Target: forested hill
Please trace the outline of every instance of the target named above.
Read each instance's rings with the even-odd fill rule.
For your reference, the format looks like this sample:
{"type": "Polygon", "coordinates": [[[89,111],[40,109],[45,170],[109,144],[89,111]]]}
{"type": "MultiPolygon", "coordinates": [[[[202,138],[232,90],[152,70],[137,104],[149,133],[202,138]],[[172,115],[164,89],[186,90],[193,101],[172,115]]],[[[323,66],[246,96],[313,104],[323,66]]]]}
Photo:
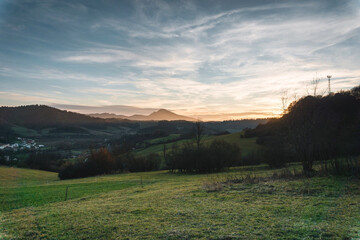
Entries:
{"type": "Polygon", "coordinates": [[[244,136],[251,137],[258,137],[257,143],[271,147],[273,149],[278,149],[279,155],[288,158],[292,155],[294,159],[299,158],[302,162],[307,161],[311,163],[315,160],[320,160],[360,154],[360,85],[348,91],[343,91],[325,96],[306,96],[295,102],[290,105],[286,113],[281,118],[272,120],[265,124],[261,124],[254,129],[247,130],[244,136]]]}
{"type": "Polygon", "coordinates": [[[9,107],[0,107],[0,124],[11,124],[23,126],[28,127],[47,127],[63,125],[84,125],[99,124],[115,122],[122,122],[121,120],[109,119],[100,119],[77,113],[60,110],[55,108],[43,105],[27,105],[29,106],[9,107]]]}

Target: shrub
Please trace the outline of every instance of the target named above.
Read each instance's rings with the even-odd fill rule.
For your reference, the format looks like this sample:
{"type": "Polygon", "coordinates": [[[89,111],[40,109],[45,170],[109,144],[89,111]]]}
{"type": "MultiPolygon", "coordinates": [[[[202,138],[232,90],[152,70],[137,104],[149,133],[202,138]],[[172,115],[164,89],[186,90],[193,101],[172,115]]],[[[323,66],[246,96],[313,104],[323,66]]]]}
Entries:
{"type": "Polygon", "coordinates": [[[181,172],[213,172],[220,171],[227,167],[234,166],[240,164],[240,150],[235,144],[231,144],[225,141],[215,140],[210,145],[198,147],[193,144],[189,142],[181,149],[174,145],[172,151],[168,155],[166,161],[166,165],[168,169],[172,171],[177,170],[181,172]]]}
{"type": "Polygon", "coordinates": [[[271,168],[276,168],[283,167],[286,165],[287,159],[287,154],[285,150],[281,148],[270,148],[264,151],[264,157],[265,161],[269,166],[271,168]]]}
{"type": "Polygon", "coordinates": [[[151,154],[145,157],[136,157],[130,153],[124,153],[120,154],[115,157],[105,148],[102,148],[97,151],[91,151],[91,156],[87,159],[81,159],[76,163],[66,163],[63,167],[59,174],[59,178],[62,179],[79,178],[98,175],[107,174],[125,171],[137,172],[142,171],[147,171],[158,170],[161,160],[158,154],[151,154]]]}
{"type": "Polygon", "coordinates": [[[118,161],[118,162],[121,166],[121,169],[124,170],[132,172],[151,171],[158,170],[160,165],[161,159],[159,155],[154,153],[151,154],[146,156],[135,157],[135,156],[131,154],[128,154],[124,156],[119,156],[118,161]]]}
{"type": "Polygon", "coordinates": [[[67,163],[64,165],[59,173],[59,178],[62,179],[79,178],[98,175],[102,174],[106,174],[110,173],[114,171],[116,165],[114,160],[112,156],[106,148],[102,148],[97,151],[92,150],[89,159],[81,159],[76,163],[67,163]]]}
{"type": "Polygon", "coordinates": [[[241,161],[241,165],[245,166],[254,165],[259,165],[262,161],[263,163],[264,153],[261,151],[252,151],[251,153],[245,156],[242,156],[241,161]]]}
{"type": "Polygon", "coordinates": [[[60,166],[64,163],[61,159],[63,157],[59,154],[54,153],[50,152],[32,152],[22,165],[21,167],[29,167],[33,169],[37,169],[49,171],[53,171],[57,172],[60,170],[60,166]]]}
{"type": "Polygon", "coordinates": [[[106,148],[101,148],[97,151],[92,150],[90,156],[88,160],[88,166],[90,171],[93,175],[102,174],[107,174],[111,172],[112,172],[115,167],[115,163],[114,159],[110,153],[106,148]]]}
{"type": "Polygon", "coordinates": [[[320,175],[336,175],[345,176],[360,177],[360,156],[355,157],[353,156],[347,156],[349,157],[341,158],[335,158],[328,161],[323,162],[319,171],[320,175]]]}
{"type": "Polygon", "coordinates": [[[78,162],[74,164],[69,162],[65,163],[62,169],[59,173],[59,175],[58,175],[61,180],[66,179],[81,178],[89,176],[92,176],[92,172],[91,172],[89,167],[86,161],[84,160],[79,160],[78,162]]]}

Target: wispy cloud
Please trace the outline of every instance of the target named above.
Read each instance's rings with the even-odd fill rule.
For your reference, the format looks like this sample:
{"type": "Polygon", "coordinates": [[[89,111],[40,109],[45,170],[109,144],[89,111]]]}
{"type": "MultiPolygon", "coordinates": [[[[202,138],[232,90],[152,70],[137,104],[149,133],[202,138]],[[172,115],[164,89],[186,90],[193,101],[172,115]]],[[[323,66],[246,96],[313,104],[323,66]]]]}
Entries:
{"type": "MultiPolygon", "coordinates": [[[[121,105],[150,108],[167,108],[188,114],[209,115],[213,112],[237,117],[236,112],[247,113],[276,113],[281,111],[281,92],[286,90],[298,96],[306,94],[308,85],[316,73],[320,76],[333,75],[333,90],[347,89],[360,83],[360,47],[360,8],[356,1],[351,0],[341,1],[283,1],[269,2],[265,4],[261,1],[241,2],[216,2],[205,5],[201,2],[153,1],[149,2],[141,1],[121,2],[117,5],[92,1],[54,1],[43,4],[34,3],[26,10],[20,1],[13,4],[23,10],[23,16],[0,18],[0,30],[6,37],[1,39],[0,67],[0,88],[9,91],[20,91],[29,95],[34,92],[47,94],[51,92],[63,102],[71,100],[82,104],[88,102],[95,105],[121,105]]],[[[3,98],[1,102],[10,103],[15,101],[3,98]]],[[[324,79],[321,88],[326,88],[324,79]]],[[[36,99],[28,98],[30,102],[36,99]]]]}
{"type": "Polygon", "coordinates": [[[84,114],[97,113],[109,113],[122,114],[127,116],[135,114],[149,114],[159,109],[154,108],[140,108],[131,106],[121,105],[113,105],[93,106],[81,105],[61,104],[52,104],[52,107],[53,106],[60,109],[69,110],[82,113],[84,114]]]}

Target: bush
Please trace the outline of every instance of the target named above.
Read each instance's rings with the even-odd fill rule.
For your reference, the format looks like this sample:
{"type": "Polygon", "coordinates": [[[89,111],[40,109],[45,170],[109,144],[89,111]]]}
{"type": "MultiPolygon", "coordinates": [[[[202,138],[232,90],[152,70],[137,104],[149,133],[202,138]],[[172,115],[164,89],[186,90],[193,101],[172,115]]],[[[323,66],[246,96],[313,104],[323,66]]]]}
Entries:
{"type": "Polygon", "coordinates": [[[202,146],[199,148],[195,147],[195,145],[189,142],[181,149],[174,145],[172,151],[168,155],[166,161],[166,165],[168,169],[172,171],[177,170],[181,172],[195,172],[199,173],[208,172],[217,172],[222,170],[227,167],[238,165],[240,164],[240,150],[235,144],[231,144],[225,141],[216,140],[212,142],[209,146],[202,146]]]}
{"type": "Polygon", "coordinates": [[[146,156],[135,157],[135,156],[131,154],[128,154],[124,156],[119,156],[118,160],[118,164],[120,165],[122,170],[133,172],[150,171],[158,170],[160,165],[161,159],[159,155],[154,153],[151,154],[146,156]]]}
{"type": "Polygon", "coordinates": [[[106,148],[102,148],[97,151],[91,151],[91,156],[87,159],[81,159],[76,163],[66,163],[63,167],[59,174],[59,179],[81,178],[91,176],[114,173],[118,172],[127,171],[135,172],[144,171],[149,171],[158,170],[161,160],[158,154],[151,154],[145,157],[136,157],[130,153],[122,153],[114,157],[106,148]]]}
{"type": "MultiPolygon", "coordinates": [[[[228,143],[229,142],[218,140],[214,140],[211,144],[208,151],[208,156],[210,160],[210,168],[215,168],[216,171],[221,171],[223,168],[233,166],[240,165],[240,150],[238,146],[234,144],[228,143]]],[[[204,161],[204,164],[208,164],[207,161],[204,161]]]]}
{"type": "Polygon", "coordinates": [[[245,156],[242,156],[241,161],[241,165],[244,166],[254,165],[258,165],[262,162],[263,162],[264,157],[264,153],[261,151],[252,151],[251,153],[245,156]]]}
{"type": "Polygon", "coordinates": [[[63,167],[59,173],[59,178],[62,179],[79,178],[98,175],[102,174],[106,174],[110,173],[114,171],[116,165],[114,160],[112,156],[106,148],[102,148],[97,151],[91,151],[90,157],[87,159],[82,159],[75,163],[66,163],[63,167]]]}
{"type": "Polygon", "coordinates": [[[97,151],[91,151],[91,154],[88,160],[88,166],[93,174],[93,175],[102,174],[107,174],[112,172],[115,167],[115,161],[111,154],[110,153],[106,148],[101,148],[97,151]]]}
{"type": "Polygon", "coordinates": [[[320,174],[325,175],[332,175],[345,176],[360,177],[360,156],[354,157],[356,156],[348,156],[344,158],[335,158],[328,161],[326,161],[322,162],[321,167],[319,171],[320,174]]]}
{"type": "Polygon", "coordinates": [[[284,167],[286,164],[288,159],[287,158],[287,153],[284,149],[280,148],[271,148],[264,151],[264,157],[265,161],[269,166],[271,168],[277,168],[284,167]]]}
{"type": "Polygon", "coordinates": [[[74,163],[67,162],[66,165],[65,163],[62,169],[59,173],[59,175],[58,175],[61,180],[66,179],[81,178],[89,176],[92,176],[90,169],[87,163],[86,164],[86,160],[81,160],[74,164],[74,163]]]}
{"type": "Polygon", "coordinates": [[[33,169],[38,169],[42,170],[58,172],[60,170],[60,166],[64,163],[61,159],[63,157],[59,154],[54,153],[50,152],[32,152],[22,165],[17,165],[20,167],[29,167],[33,169]]]}

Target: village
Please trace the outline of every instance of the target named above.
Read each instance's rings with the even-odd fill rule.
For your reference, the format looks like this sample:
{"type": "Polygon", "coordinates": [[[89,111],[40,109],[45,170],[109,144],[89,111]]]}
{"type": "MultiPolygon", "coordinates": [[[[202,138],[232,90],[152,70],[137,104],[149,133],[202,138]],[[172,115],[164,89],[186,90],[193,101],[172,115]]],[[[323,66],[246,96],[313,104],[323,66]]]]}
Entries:
{"type": "Polygon", "coordinates": [[[16,141],[13,143],[1,144],[0,142],[0,151],[11,151],[15,152],[21,150],[27,150],[36,149],[40,149],[45,147],[45,145],[39,144],[38,145],[34,139],[29,139],[25,138],[17,137],[17,141],[16,141]]]}

